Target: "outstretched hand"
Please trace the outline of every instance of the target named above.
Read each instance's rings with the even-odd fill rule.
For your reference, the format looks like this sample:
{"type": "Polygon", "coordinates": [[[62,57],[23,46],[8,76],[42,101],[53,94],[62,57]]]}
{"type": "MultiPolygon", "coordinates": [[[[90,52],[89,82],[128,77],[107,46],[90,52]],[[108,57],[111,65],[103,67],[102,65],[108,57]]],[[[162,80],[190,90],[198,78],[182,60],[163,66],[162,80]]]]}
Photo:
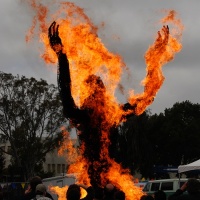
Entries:
{"type": "Polygon", "coordinates": [[[55,51],[56,54],[58,54],[62,52],[62,42],[60,37],[59,36],[58,30],[59,26],[60,25],[56,24],[55,20],[50,26],[48,30],[48,35],[51,48],[55,51]]]}
{"type": "Polygon", "coordinates": [[[167,26],[163,26],[162,30],[163,36],[163,38],[160,31],[158,31],[158,37],[157,41],[160,43],[162,40],[162,44],[165,45],[168,43],[169,35],[169,29],[168,24],[167,26]]]}

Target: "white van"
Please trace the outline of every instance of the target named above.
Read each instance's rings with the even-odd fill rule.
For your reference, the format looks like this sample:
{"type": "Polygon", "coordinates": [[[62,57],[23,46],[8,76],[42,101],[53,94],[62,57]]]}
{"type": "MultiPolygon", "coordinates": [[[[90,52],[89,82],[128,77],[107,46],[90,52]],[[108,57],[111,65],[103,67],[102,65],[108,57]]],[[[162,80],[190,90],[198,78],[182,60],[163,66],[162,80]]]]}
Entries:
{"type": "Polygon", "coordinates": [[[167,197],[175,192],[176,192],[176,190],[180,188],[185,182],[187,182],[188,179],[180,179],[176,178],[178,179],[168,179],[154,180],[148,181],[143,189],[144,192],[151,195],[155,192],[159,190],[161,190],[165,192],[167,196],[167,197]]]}

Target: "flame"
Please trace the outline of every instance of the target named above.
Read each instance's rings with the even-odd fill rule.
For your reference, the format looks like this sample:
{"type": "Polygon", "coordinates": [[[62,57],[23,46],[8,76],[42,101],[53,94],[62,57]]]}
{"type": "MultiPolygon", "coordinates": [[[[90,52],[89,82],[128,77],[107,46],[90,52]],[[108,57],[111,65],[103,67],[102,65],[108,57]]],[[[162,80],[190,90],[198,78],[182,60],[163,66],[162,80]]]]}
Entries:
{"type": "Polygon", "coordinates": [[[156,39],[154,43],[150,46],[145,55],[145,59],[147,67],[146,69],[147,73],[146,78],[141,82],[144,86],[144,92],[140,94],[135,95],[131,90],[130,94],[129,101],[132,104],[137,104],[136,113],[137,115],[143,113],[147,106],[151,104],[155,98],[156,94],[162,85],[164,80],[163,74],[161,70],[162,66],[173,59],[175,54],[179,52],[183,48],[180,42],[182,34],[183,29],[183,25],[181,23],[180,19],[176,19],[176,13],[174,10],[170,10],[167,16],[160,21],[164,24],[169,23],[173,23],[171,24],[177,27],[172,30],[173,35],[170,35],[165,26],[159,31],[156,39]]]}
{"type": "Polygon", "coordinates": [[[72,140],[70,136],[70,134],[66,129],[65,127],[61,127],[63,137],[63,141],[60,145],[58,151],[58,155],[63,156],[64,154],[67,159],[67,164],[69,164],[73,163],[77,160],[78,156],[78,152],[76,146],[76,140],[72,140]]]}
{"type": "Polygon", "coordinates": [[[50,188],[49,189],[54,193],[58,195],[58,200],[66,200],[66,194],[68,187],[69,186],[65,186],[61,188],[57,186],[50,186],[50,188]]]}
{"type": "MultiPolygon", "coordinates": [[[[35,0],[29,0],[28,3],[36,12],[32,25],[25,40],[30,41],[35,35],[39,36],[40,40],[44,45],[42,57],[47,64],[51,63],[55,64],[58,58],[50,47],[47,33],[48,28],[52,21],[57,21],[59,24],[59,34],[62,40],[64,50],[68,57],[70,65],[70,69],[72,84],[72,94],[76,104],[81,108],[87,108],[95,111],[91,114],[92,122],[91,126],[98,127],[102,130],[99,141],[100,146],[100,162],[95,161],[93,162],[87,159],[83,156],[85,151],[89,149],[87,141],[82,142],[78,153],[74,151],[73,145],[68,138],[68,133],[64,131],[64,137],[66,137],[66,141],[58,153],[64,153],[66,147],[72,158],[76,153],[76,159],[71,159],[71,164],[67,173],[76,173],[78,183],[90,184],[90,180],[88,174],[88,166],[92,164],[94,171],[98,169],[100,165],[104,165],[104,162],[110,167],[100,174],[101,178],[101,185],[105,185],[106,181],[108,180],[126,193],[126,200],[139,200],[143,193],[140,188],[134,185],[133,178],[127,169],[124,169],[117,163],[109,157],[108,148],[110,144],[109,135],[110,128],[119,124],[122,120],[122,116],[128,114],[128,111],[124,111],[116,99],[114,94],[116,89],[120,83],[120,78],[126,66],[121,56],[113,53],[108,50],[102,42],[97,33],[98,29],[84,12],[84,10],[73,3],[69,2],[63,2],[56,13],[52,14],[47,6],[40,4],[35,0]],[[92,76],[93,74],[100,76],[103,82],[102,87],[96,87],[95,81],[99,81],[92,76]],[[39,30],[37,35],[36,28],[38,22],[39,24],[39,30]],[[96,98],[91,98],[94,93],[96,98]],[[91,80],[87,82],[89,76],[91,80]]],[[[134,90],[129,92],[129,103],[135,106],[134,114],[140,115],[152,102],[163,83],[164,79],[162,72],[162,66],[173,59],[175,54],[181,50],[182,46],[180,42],[183,26],[180,20],[176,18],[176,11],[169,11],[166,17],[161,20],[161,24],[169,23],[175,27],[170,34],[166,25],[159,31],[154,43],[150,46],[145,55],[147,75],[142,82],[144,86],[144,91],[140,94],[134,94],[134,90]]],[[[65,195],[67,188],[52,187],[51,189],[59,195],[59,200],[65,199],[65,195]]]]}

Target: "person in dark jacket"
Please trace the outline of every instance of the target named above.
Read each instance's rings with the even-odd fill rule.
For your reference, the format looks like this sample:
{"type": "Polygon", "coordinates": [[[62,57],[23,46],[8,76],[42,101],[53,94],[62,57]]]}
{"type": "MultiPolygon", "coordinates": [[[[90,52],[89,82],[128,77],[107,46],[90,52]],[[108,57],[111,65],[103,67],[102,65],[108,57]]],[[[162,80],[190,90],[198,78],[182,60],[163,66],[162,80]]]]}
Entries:
{"type": "Polygon", "coordinates": [[[163,190],[159,190],[155,192],[154,193],[154,200],[166,200],[167,199],[166,194],[163,190]]]}
{"type": "Polygon", "coordinates": [[[140,198],[140,200],[154,200],[154,197],[151,195],[142,195],[140,198]]]}
{"type": "Polygon", "coordinates": [[[196,178],[192,178],[187,181],[187,182],[182,185],[180,189],[178,189],[175,193],[168,197],[168,200],[200,200],[200,184],[199,180],[195,179],[196,178]],[[185,193],[183,192],[187,191],[187,193],[185,193]]]}
{"type": "Polygon", "coordinates": [[[123,191],[119,190],[117,190],[114,194],[114,200],[125,200],[126,198],[125,193],[123,191]]]}

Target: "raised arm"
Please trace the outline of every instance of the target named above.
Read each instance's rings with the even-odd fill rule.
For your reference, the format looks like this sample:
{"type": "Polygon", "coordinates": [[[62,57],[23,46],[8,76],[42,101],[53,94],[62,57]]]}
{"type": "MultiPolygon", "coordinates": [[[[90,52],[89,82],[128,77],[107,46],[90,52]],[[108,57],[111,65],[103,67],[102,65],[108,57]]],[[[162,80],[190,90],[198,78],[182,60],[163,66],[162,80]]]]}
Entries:
{"type": "Polygon", "coordinates": [[[61,39],[59,36],[59,31],[58,33],[59,25],[56,24],[56,22],[54,22],[50,25],[48,35],[49,36],[49,40],[51,47],[55,52],[57,54],[58,60],[58,85],[61,98],[63,106],[63,109],[65,117],[71,119],[76,118],[77,113],[79,109],[76,106],[71,93],[71,80],[70,76],[69,63],[67,57],[65,53],[63,53],[63,47],[61,39]]]}
{"type": "Polygon", "coordinates": [[[158,32],[158,35],[154,43],[148,50],[145,55],[145,57],[147,74],[144,80],[143,79],[144,91],[140,94],[130,96],[129,101],[129,102],[133,108],[132,112],[133,112],[137,115],[143,113],[147,106],[149,106],[153,101],[158,91],[163,83],[164,79],[161,69],[164,64],[172,60],[172,53],[173,51],[169,48],[171,48],[169,44],[169,30],[168,26],[163,26],[161,31],[158,32]]]}

